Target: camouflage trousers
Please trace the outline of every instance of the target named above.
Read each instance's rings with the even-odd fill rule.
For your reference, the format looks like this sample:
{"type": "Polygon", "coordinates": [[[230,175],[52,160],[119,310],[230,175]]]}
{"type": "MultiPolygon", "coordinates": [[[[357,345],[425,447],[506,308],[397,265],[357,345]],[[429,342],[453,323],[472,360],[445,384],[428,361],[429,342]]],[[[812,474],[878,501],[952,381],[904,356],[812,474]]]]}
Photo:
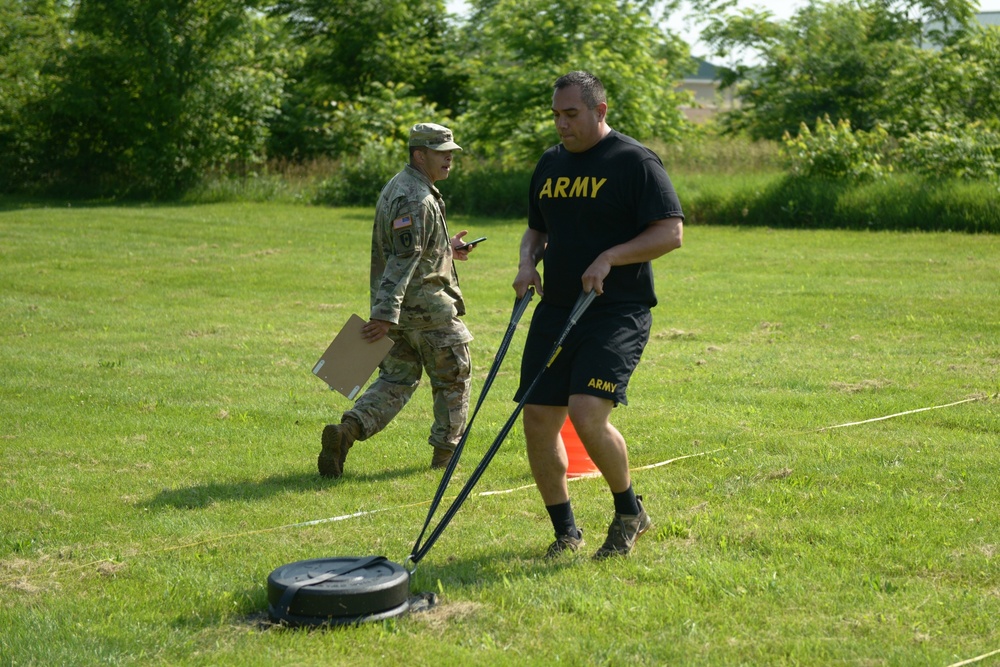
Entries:
{"type": "Polygon", "coordinates": [[[418,387],[422,371],[426,371],[432,389],[434,421],[427,441],[434,447],[453,450],[461,439],[468,413],[471,382],[471,364],[468,343],[471,337],[463,323],[457,320],[451,325],[442,329],[424,330],[405,330],[391,329],[388,335],[395,342],[388,355],[379,366],[378,377],[343,416],[355,418],[361,425],[360,441],[371,437],[386,427],[408,402],[418,387]]]}

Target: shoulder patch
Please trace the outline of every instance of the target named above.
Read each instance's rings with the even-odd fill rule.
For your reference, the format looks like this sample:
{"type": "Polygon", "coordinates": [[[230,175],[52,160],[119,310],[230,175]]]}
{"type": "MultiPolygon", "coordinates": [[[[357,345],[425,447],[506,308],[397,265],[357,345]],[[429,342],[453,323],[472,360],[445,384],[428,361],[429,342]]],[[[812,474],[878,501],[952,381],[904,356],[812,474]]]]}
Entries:
{"type": "Polygon", "coordinates": [[[406,228],[412,226],[412,220],[411,216],[407,215],[401,217],[394,220],[391,227],[395,230],[406,228]]]}

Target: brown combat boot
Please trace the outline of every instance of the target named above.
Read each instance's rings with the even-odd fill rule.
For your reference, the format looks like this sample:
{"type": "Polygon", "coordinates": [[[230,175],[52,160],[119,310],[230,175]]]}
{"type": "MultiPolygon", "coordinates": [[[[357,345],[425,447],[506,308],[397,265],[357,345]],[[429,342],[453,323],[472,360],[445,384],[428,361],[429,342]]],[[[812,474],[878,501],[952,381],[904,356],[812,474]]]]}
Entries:
{"type": "Polygon", "coordinates": [[[343,473],[343,467],[348,451],[360,435],[357,422],[351,419],[344,419],[341,424],[334,425],[330,424],[325,427],[322,434],[322,450],[318,457],[318,469],[321,476],[325,477],[340,478],[343,473]]]}
{"type": "Polygon", "coordinates": [[[447,467],[451,460],[455,451],[441,448],[435,447],[431,464],[431,469],[442,469],[447,467]]]}

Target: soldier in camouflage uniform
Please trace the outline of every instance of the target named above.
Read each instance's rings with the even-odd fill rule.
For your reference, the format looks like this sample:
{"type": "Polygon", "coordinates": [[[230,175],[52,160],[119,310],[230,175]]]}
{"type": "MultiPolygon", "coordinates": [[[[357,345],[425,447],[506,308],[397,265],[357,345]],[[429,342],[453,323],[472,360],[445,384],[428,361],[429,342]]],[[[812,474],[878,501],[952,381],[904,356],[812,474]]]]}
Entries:
{"type": "Polygon", "coordinates": [[[385,428],[410,399],[418,385],[422,371],[426,371],[432,388],[434,420],[428,441],[433,447],[432,469],[447,466],[462,435],[468,412],[471,366],[468,344],[473,338],[460,318],[466,310],[453,259],[466,260],[473,246],[459,248],[465,229],[451,238],[446,222],[444,201],[434,182],[448,178],[454,151],[461,150],[446,127],[431,123],[420,123],[411,128],[409,140],[410,163],[384,186],[378,199],[372,234],[370,285],[370,318],[362,330],[362,337],[371,342],[388,335],[395,343],[379,367],[377,379],[342,417],[341,423],[325,426],[317,465],[322,476],[341,477],[346,456],[355,441],[363,441],[385,428]]]}

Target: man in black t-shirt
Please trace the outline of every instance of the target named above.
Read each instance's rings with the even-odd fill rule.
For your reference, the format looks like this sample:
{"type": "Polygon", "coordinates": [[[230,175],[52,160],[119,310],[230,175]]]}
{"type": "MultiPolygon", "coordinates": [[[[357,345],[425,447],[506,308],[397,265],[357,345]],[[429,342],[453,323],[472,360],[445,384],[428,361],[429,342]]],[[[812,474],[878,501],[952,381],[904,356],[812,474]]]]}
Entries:
{"type": "Polygon", "coordinates": [[[551,110],[561,143],[543,153],[531,179],[528,227],[521,241],[518,273],[513,286],[519,298],[532,286],[543,299],[533,314],[522,360],[520,386],[514,400],[520,401],[547,361],[579,295],[593,291],[598,295],[574,327],[524,403],[523,420],[529,463],[557,537],[546,553],[550,557],[581,548],[584,539],[574,520],[566,479],[568,459],[559,433],[568,415],[588,453],[605,478],[614,497],[615,514],[604,543],[594,555],[594,559],[629,555],[636,540],[652,523],[631,484],[626,441],[608,419],[614,406],[626,402],[626,388],[650,334],[651,308],[657,304],[650,261],[682,246],[683,212],[671,182],[656,154],[608,125],[606,93],[599,78],[578,70],[556,80],[551,110]],[[544,263],[544,280],[537,270],[538,262],[544,263]]]}

